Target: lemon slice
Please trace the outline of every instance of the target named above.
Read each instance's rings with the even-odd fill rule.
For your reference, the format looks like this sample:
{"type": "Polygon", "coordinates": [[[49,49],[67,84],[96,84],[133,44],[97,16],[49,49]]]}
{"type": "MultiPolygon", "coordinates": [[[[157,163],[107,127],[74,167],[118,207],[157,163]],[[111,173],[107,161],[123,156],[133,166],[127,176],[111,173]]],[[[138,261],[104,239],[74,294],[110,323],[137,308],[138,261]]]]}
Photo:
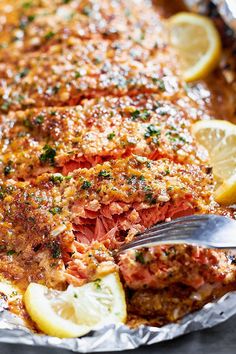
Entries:
{"type": "Polygon", "coordinates": [[[126,322],[126,304],[124,291],[117,273],[112,273],[80,287],[69,286],[66,291],[58,291],[50,289],[40,284],[32,283],[28,286],[24,296],[24,302],[27,310],[31,318],[37,325],[39,329],[49,335],[62,338],[77,337],[84,335],[96,327],[104,324],[126,322]]]}
{"type": "Polygon", "coordinates": [[[199,121],[192,126],[192,131],[197,141],[208,150],[210,159],[213,169],[213,173],[217,182],[217,188],[215,192],[215,198],[217,202],[224,205],[228,205],[236,203],[236,125],[226,121],[220,120],[211,120],[207,121],[199,121]]]}
{"type": "Polygon", "coordinates": [[[170,41],[179,54],[180,65],[182,70],[184,79],[189,82],[203,78],[209,74],[217,65],[219,61],[221,52],[221,42],[219,34],[213,23],[209,18],[199,15],[186,12],[181,12],[169,18],[170,32],[170,41]]]}

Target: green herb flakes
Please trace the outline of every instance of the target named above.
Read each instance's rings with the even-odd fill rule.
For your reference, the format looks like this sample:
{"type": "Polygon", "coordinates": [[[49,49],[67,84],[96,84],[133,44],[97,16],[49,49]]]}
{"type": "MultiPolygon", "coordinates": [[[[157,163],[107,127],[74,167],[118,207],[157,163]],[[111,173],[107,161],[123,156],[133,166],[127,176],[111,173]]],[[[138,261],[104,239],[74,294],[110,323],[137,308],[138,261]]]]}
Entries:
{"type": "Polygon", "coordinates": [[[60,214],[62,211],[62,207],[56,206],[49,210],[49,212],[53,215],[60,214]]]}
{"type": "Polygon", "coordinates": [[[45,145],[43,148],[43,152],[39,157],[40,161],[43,163],[51,163],[49,164],[54,165],[54,162],[56,154],[56,150],[48,145],[45,145]]]}
{"type": "Polygon", "coordinates": [[[35,118],[35,122],[37,125],[41,125],[44,121],[44,116],[43,115],[39,115],[35,118]]]}
{"type": "Polygon", "coordinates": [[[98,175],[98,176],[106,179],[110,179],[111,177],[110,171],[109,173],[107,170],[101,170],[98,175]]]}
{"type": "Polygon", "coordinates": [[[84,181],[81,187],[82,190],[85,190],[90,188],[92,184],[90,184],[92,183],[88,181],[84,181]]]}
{"type": "Polygon", "coordinates": [[[158,128],[152,124],[148,126],[144,135],[145,138],[148,138],[153,136],[158,137],[161,135],[161,130],[162,129],[158,128]]]}
{"type": "Polygon", "coordinates": [[[109,134],[108,133],[107,138],[108,140],[112,140],[115,136],[115,133],[113,132],[109,134]]]}
{"type": "Polygon", "coordinates": [[[45,36],[44,38],[48,40],[54,37],[55,33],[53,31],[49,31],[45,36]]]}
{"type": "Polygon", "coordinates": [[[140,251],[136,251],[135,254],[135,260],[140,263],[142,264],[146,264],[144,256],[142,252],[140,251]]]}
{"type": "Polygon", "coordinates": [[[17,252],[14,250],[10,250],[8,251],[7,252],[7,256],[11,256],[17,252]]]}
{"type": "Polygon", "coordinates": [[[50,181],[54,183],[52,184],[60,184],[63,180],[64,179],[63,175],[59,174],[55,174],[51,176],[50,177],[50,181]]]}

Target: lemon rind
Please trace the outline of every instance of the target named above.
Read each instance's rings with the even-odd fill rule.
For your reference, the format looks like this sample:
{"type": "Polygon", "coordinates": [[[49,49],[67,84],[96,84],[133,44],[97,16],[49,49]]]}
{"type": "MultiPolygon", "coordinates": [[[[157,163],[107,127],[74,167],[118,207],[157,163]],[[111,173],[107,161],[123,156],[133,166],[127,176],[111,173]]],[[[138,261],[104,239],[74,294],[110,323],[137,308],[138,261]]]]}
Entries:
{"type": "Polygon", "coordinates": [[[126,306],[125,293],[118,274],[116,272],[103,277],[102,280],[105,286],[109,286],[114,296],[113,313],[108,317],[103,319],[95,326],[76,324],[69,320],[60,317],[53,309],[50,305],[50,302],[45,295],[48,290],[48,287],[35,283],[30,283],[24,295],[24,301],[26,309],[32,319],[40,330],[48,335],[63,338],[70,338],[83,336],[98,326],[110,323],[125,323],[127,314],[126,306]],[[117,309],[119,310],[117,314],[117,309]]]}

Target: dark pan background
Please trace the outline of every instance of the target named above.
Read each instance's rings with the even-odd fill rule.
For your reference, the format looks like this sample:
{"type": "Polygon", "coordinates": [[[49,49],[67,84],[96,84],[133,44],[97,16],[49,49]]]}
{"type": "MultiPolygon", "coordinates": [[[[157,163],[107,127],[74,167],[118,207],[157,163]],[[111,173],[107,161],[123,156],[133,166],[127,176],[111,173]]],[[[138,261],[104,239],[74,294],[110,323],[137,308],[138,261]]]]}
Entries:
{"type": "MultiPolygon", "coordinates": [[[[236,315],[224,323],[209,329],[189,334],[178,338],[174,340],[150,346],[142,347],[136,350],[122,352],[124,354],[194,354],[236,354],[236,315]]],[[[4,344],[0,343],[0,354],[72,354],[73,352],[69,351],[49,348],[26,346],[20,346],[16,344],[4,344]]],[[[101,354],[110,354],[121,353],[121,352],[107,352],[101,354]]]]}

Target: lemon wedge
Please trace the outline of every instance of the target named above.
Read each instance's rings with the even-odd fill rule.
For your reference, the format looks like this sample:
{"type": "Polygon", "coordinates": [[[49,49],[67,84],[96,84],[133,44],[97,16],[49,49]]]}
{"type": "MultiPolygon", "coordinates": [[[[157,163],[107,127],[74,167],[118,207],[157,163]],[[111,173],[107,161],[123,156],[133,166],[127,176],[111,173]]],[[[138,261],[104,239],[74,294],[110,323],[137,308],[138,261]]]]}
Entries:
{"type": "Polygon", "coordinates": [[[69,286],[66,291],[59,291],[50,289],[40,284],[32,283],[28,286],[24,296],[24,302],[27,310],[31,318],[37,325],[40,330],[49,335],[62,338],[79,337],[84,335],[96,327],[104,324],[126,322],[126,304],[124,291],[117,273],[113,273],[95,281],[86,284],[80,287],[69,286]]]}
{"type": "Polygon", "coordinates": [[[179,56],[180,64],[183,74],[183,78],[188,82],[203,78],[209,74],[217,65],[219,61],[221,52],[221,42],[219,34],[213,23],[209,18],[199,15],[186,12],[181,12],[169,18],[170,36],[170,42],[176,50],[179,56]]]}
{"type": "Polygon", "coordinates": [[[212,164],[214,176],[217,182],[217,188],[215,192],[215,198],[218,203],[224,205],[228,205],[236,203],[236,125],[226,121],[220,120],[210,120],[206,121],[199,121],[192,126],[192,131],[197,141],[208,150],[211,164],[212,164]]]}

